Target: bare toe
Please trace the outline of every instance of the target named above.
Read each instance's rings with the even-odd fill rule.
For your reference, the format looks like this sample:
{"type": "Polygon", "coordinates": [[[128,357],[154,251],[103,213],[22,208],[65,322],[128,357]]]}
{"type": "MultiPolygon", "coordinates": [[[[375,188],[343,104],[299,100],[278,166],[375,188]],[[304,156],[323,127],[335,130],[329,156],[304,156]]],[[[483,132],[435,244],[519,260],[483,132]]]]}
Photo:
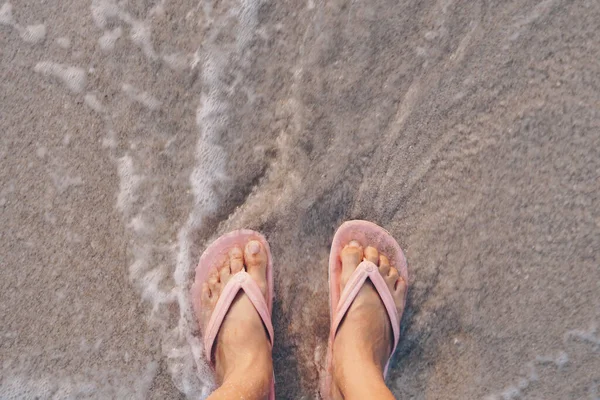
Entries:
{"type": "Polygon", "coordinates": [[[376,265],[380,264],[379,263],[379,254],[377,249],[371,246],[368,246],[365,250],[365,258],[376,265]]]}
{"type": "Polygon", "coordinates": [[[356,241],[352,241],[343,248],[340,255],[341,257],[342,266],[341,283],[342,289],[352,274],[363,259],[363,250],[361,245],[356,241]]]}
{"type": "Polygon", "coordinates": [[[384,277],[390,288],[393,291],[395,287],[397,281],[399,277],[399,273],[398,273],[397,269],[392,267],[389,271],[388,275],[384,277]]]}
{"type": "Polygon", "coordinates": [[[209,286],[207,282],[204,282],[202,285],[202,289],[201,300],[203,304],[210,304],[211,296],[211,292],[209,286]]]}
{"type": "Polygon", "coordinates": [[[257,240],[251,240],[246,245],[244,251],[244,263],[248,272],[260,287],[264,295],[266,295],[266,278],[267,256],[266,248],[257,240]]]}
{"type": "Polygon", "coordinates": [[[211,272],[208,279],[208,284],[210,289],[212,293],[212,295],[217,295],[218,297],[218,293],[215,293],[216,290],[219,283],[219,275],[217,269],[215,269],[211,271],[211,272]]]}
{"type": "Polygon", "coordinates": [[[406,295],[407,285],[404,279],[400,275],[396,282],[395,288],[393,292],[394,301],[395,301],[397,309],[400,314],[403,312],[405,293],[406,295]]]}
{"type": "Polygon", "coordinates": [[[236,246],[230,250],[229,254],[229,258],[231,273],[236,274],[244,269],[244,262],[243,253],[240,248],[236,246]]]}
{"type": "Polygon", "coordinates": [[[246,244],[244,254],[244,258],[245,264],[248,268],[248,273],[252,272],[251,270],[258,268],[266,268],[267,259],[267,255],[265,250],[261,243],[255,240],[251,240],[246,244]]]}
{"type": "Polygon", "coordinates": [[[201,299],[202,307],[202,318],[201,323],[204,328],[207,325],[216,303],[217,297],[212,295],[213,293],[208,282],[204,282],[202,285],[201,299]]]}
{"type": "Polygon", "coordinates": [[[219,277],[220,281],[224,286],[228,282],[231,275],[230,264],[229,258],[227,258],[219,269],[219,277]]]}
{"type": "Polygon", "coordinates": [[[380,274],[385,278],[388,274],[390,269],[390,265],[389,260],[386,256],[382,255],[380,255],[379,260],[379,268],[380,274]]]}

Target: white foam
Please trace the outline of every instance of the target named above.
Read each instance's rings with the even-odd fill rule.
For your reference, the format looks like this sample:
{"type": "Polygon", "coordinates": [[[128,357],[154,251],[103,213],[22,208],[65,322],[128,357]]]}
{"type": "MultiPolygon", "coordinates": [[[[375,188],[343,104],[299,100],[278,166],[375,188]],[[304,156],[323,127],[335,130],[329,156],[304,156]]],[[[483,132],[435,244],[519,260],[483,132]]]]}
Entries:
{"type": "Polygon", "coordinates": [[[143,52],[148,58],[153,59],[157,59],[158,57],[153,47],[151,36],[151,31],[150,26],[146,23],[142,21],[136,20],[132,20],[130,26],[130,34],[131,40],[141,48],[143,52]]]}
{"type": "Polygon", "coordinates": [[[120,12],[119,8],[114,1],[100,0],[93,0],[91,6],[92,18],[97,27],[104,29],[110,19],[118,18],[120,12]]]}
{"type": "Polygon", "coordinates": [[[519,390],[524,390],[528,388],[530,383],[530,382],[528,379],[522,378],[519,381],[517,387],[518,385],[519,390]]]}
{"type": "Polygon", "coordinates": [[[47,150],[44,146],[40,147],[36,150],[36,155],[40,158],[44,158],[47,152],[47,150]]]}
{"type": "Polygon", "coordinates": [[[152,60],[159,58],[153,47],[151,36],[151,29],[148,23],[144,21],[135,19],[127,12],[118,6],[115,2],[106,0],[93,0],[91,5],[92,17],[96,25],[100,28],[104,29],[110,19],[118,19],[130,26],[130,37],[133,42],[140,47],[145,55],[152,60]]]}
{"type": "Polygon", "coordinates": [[[571,330],[566,333],[564,339],[565,343],[570,340],[574,339],[592,344],[595,351],[600,351],[600,336],[597,336],[597,325],[592,325],[588,331],[582,330],[571,330]]]}
{"type": "MultiPolygon", "coordinates": [[[[143,147],[131,143],[126,154],[116,160],[119,182],[116,206],[123,216],[126,228],[131,238],[130,249],[133,259],[129,269],[129,279],[142,297],[151,307],[150,321],[156,321],[164,330],[162,348],[174,385],[188,397],[206,398],[213,387],[210,368],[203,360],[203,351],[199,338],[193,335],[197,328],[189,296],[189,277],[196,260],[191,260],[194,233],[220,205],[214,185],[227,180],[226,169],[227,153],[218,143],[228,126],[229,114],[232,106],[229,102],[230,94],[237,84],[244,81],[240,73],[234,83],[226,86],[224,72],[227,66],[243,57],[256,29],[259,1],[244,1],[217,17],[223,21],[215,21],[211,32],[194,58],[174,52],[158,55],[152,46],[150,21],[138,21],[114,2],[106,0],[92,0],[92,13],[97,26],[105,31],[109,20],[114,19],[130,26],[130,39],[151,59],[159,58],[174,70],[202,66],[203,88],[196,117],[199,133],[196,145],[196,164],[189,178],[193,196],[192,212],[177,234],[177,243],[163,243],[155,221],[162,219],[153,206],[162,194],[158,189],[140,196],[141,187],[150,186],[152,177],[141,175],[142,167],[135,161],[147,155],[143,147]],[[228,29],[235,25],[235,42],[225,47],[212,42],[220,29],[228,29]],[[179,308],[179,319],[176,326],[169,326],[165,314],[166,304],[177,304],[179,308]],[[232,18],[239,18],[239,23],[229,23],[232,18]],[[169,260],[175,259],[175,269],[169,260]]],[[[151,110],[157,110],[162,103],[149,93],[126,83],[122,85],[123,94],[151,110]]],[[[116,135],[110,126],[109,135],[102,141],[105,147],[116,147],[116,135]]],[[[163,10],[156,6],[148,17],[161,17],[163,10]]],[[[211,7],[204,3],[205,8],[211,7]]]]}
{"type": "Polygon", "coordinates": [[[598,389],[599,387],[599,383],[595,382],[593,382],[589,390],[590,398],[592,400],[600,400],[600,394],[598,389]]]}
{"type": "Polygon", "coordinates": [[[60,173],[59,171],[53,171],[49,173],[53,182],[59,193],[63,193],[68,189],[74,186],[79,186],[83,184],[83,179],[79,176],[72,177],[64,173],[60,173]]]}
{"type": "Polygon", "coordinates": [[[139,90],[129,84],[123,84],[122,87],[123,92],[132,100],[137,102],[149,109],[153,111],[158,109],[162,103],[153,96],[147,92],[139,90]]]}
{"type": "Polygon", "coordinates": [[[84,101],[86,105],[90,107],[93,110],[99,113],[103,113],[105,109],[104,108],[104,107],[93,93],[87,93],[84,97],[84,101]]]}
{"type": "Polygon", "coordinates": [[[527,378],[529,382],[535,382],[539,380],[539,376],[536,369],[534,362],[529,362],[526,364],[526,368],[529,370],[529,374],[527,378]]]}
{"type": "Polygon", "coordinates": [[[163,55],[162,58],[169,67],[174,70],[181,71],[187,68],[190,64],[188,55],[177,53],[171,53],[173,54],[163,55]]]}
{"type": "Polygon", "coordinates": [[[569,359],[568,355],[565,351],[560,351],[555,357],[551,356],[540,356],[536,357],[536,362],[543,365],[549,364],[553,364],[560,369],[564,367],[568,363],[569,359]]]}
{"type": "MultiPolygon", "coordinates": [[[[504,400],[521,398],[523,390],[530,389],[531,382],[539,382],[540,378],[537,369],[539,367],[555,367],[557,371],[565,371],[565,367],[570,363],[570,358],[567,352],[561,349],[555,352],[554,355],[544,355],[536,356],[535,359],[525,364],[525,370],[528,370],[528,376],[518,378],[517,383],[507,387],[500,393],[493,393],[484,399],[497,399],[501,398],[504,400]]],[[[592,345],[594,351],[600,350],[597,346],[600,342],[599,338],[595,336],[597,329],[594,323],[588,331],[580,330],[571,330],[566,332],[564,336],[564,341],[565,347],[570,341],[575,340],[592,345]]],[[[593,386],[590,391],[594,389],[593,386]]]]}
{"type": "Polygon", "coordinates": [[[116,133],[113,129],[109,129],[106,136],[102,140],[102,146],[106,148],[115,148],[117,144],[117,140],[116,133]]]}
{"type": "Polygon", "coordinates": [[[116,42],[122,35],[122,27],[118,27],[112,30],[108,30],[98,39],[98,43],[101,49],[107,51],[113,50],[116,42]]]}
{"type": "MultiPolygon", "coordinates": [[[[512,32],[508,36],[508,42],[515,42],[531,25],[539,19],[545,17],[560,3],[555,0],[543,0],[535,5],[532,10],[528,14],[520,16],[516,19],[516,22],[512,26],[512,32]]],[[[503,46],[505,50],[511,47],[508,43],[503,46]]]]}
{"type": "MultiPolygon", "coordinates": [[[[216,183],[227,179],[225,171],[227,155],[218,142],[227,126],[230,105],[227,100],[230,89],[223,84],[223,74],[231,60],[242,55],[255,30],[257,22],[257,11],[261,1],[243,1],[238,9],[234,9],[230,14],[239,17],[235,39],[236,46],[228,53],[212,43],[206,43],[201,58],[199,50],[192,62],[193,68],[203,60],[202,71],[204,92],[201,96],[200,105],[196,114],[196,121],[200,133],[196,146],[196,165],[190,176],[190,181],[194,198],[194,206],[185,224],[178,233],[178,247],[176,268],[173,275],[177,288],[177,298],[181,312],[178,325],[179,335],[185,337],[189,346],[170,359],[169,368],[177,387],[189,396],[205,395],[211,388],[210,370],[202,356],[202,348],[197,338],[191,335],[190,324],[197,324],[191,310],[188,289],[188,279],[191,269],[195,263],[191,258],[191,241],[192,233],[201,226],[205,218],[218,208],[218,197],[214,187],[216,183]],[[192,391],[194,383],[202,388],[201,392],[192,391]],[[193,377],[191,367],[195,363],[197,376],[193,377]]],[[[206,14],[210,15],[209,5],[205,3],[206,14]]],[[[228,26],[217,21],[212,26],[228,26]]]]}
{"type": "Polygon", "coordinates": [[[9,2],[5,2],[0,9],[0,24],[3,25],[7,25],[11,26],[14,25],[14,22],[12,14],[12,6],[9,2]]]}
{"type": "Polygon", "coordinates": [[[80,68],[56,63],[47,61],[43,61],[36,64],[34,71],[46,76],[53,76],[57,78],[70,90],[75,93],[80,93],[84,91],[86,85],[87,77],[85,71],[80,68]]]}
{"type": "Polygon", "coordinates": [[[158,365],[156,361],[150,360],[135,374],[127,374],[122,371],[106,370],[95,370],[83,371],[82,374],[68,377],[60,376],[58,371],[56,376],[48,375],[35,379],[25,375],[16,374],[12,375],[4,374],[0,379],[0,398],[8,400],[27,399],[64,399],[87,398],[113,398],[144,399],[148,398],[153,381],[158,371],[158,365]]]}
{"type": "Polygon", "coordinates": [[[518,21],[513,25],[519,28],[523,26],[531,24],[542,16],[547,15],[552,8],[555,4],[557,0],[543,0],[535,6],[531,12],[526,15],[521,16],[518,21]]]}
{"type": "Polygon", "coordinates": [[[56,39],[56,43],[61,47],[65,49],[67,49],[71,46],[71,42],[70,38],[66,37],[60,37],[56,39]]]}
{"type": "Polygon", "coordinates": [[[141,290],[142,299],[153,305],[153,313],[157,312],[160,305],[172,303],[175,299],[173,293],[160,289],[161,284],[166,277],[167,271],[163,268],[150,268],[150,262],[151,258],[147,256],[152,253],[143,248],[136,254],[138,261],[133,263],[130,267],[130,278],[141,290]]]}
{"type": "Polygon", "coordinates": [[[148,11],[148,16],[153,17],[163,18],[166,14],[164,6],[165,0],[161,0],[161,1],[151,8],[149,12],[148,11]]]}
{"type": "Polygon", "coordinates": [[[23,27],[16,22],[12,14],[12,7],[11,3],[7,2],[0,7],[0,25],[6,25],[14,27],[18,31],[21,38],[28,43],[40,43],[46,38],[46,28],[44,24],[31,25],[23,27]]]}
{"type": "Polygon", "coordinates": [[[56,385],[51,383],[51,380],[47,378],[34,381],[24,376],[13,376],[9,377],[3,377],[0,387],[0,398],[7,399],[31,399],[38,398],[49,399],[54,395],[57,389],[56,385]]]}
{"type": "Polygon", "coordinates": [[[502,392],[502,399],[505,400],[510,400],[519,398],[521,394],[521,391],[516,387],[512,386],[507,388],[502,392]]]}
{"type": "Polygon", "coordinates": [[[563,351],[561,351],[554,361],[556,366],[560,369],[564,368],[569,362],[569,358],[567,353],[563,351]]]}
{"type": "Polygon", "coordinates": [[[54,224],[57,222],[57,217],[52,213],[48,211],[45,211],[44,214],[44,221],[54,224]]]}
{"type": "Polygon", "coordinates": [[[135,383],[133,387],[135,392],[136,397],[143,399],[148,398],[148,395],[152,386],[153,381],[158,371],[159,366],[157,362],[153,361],[147,364],[142,374],[138,378],[135,383]]]}
{"type": "Polygon", "coordinates": [[[135,233],[138,234],[144,234],[150,230],[153,229],[149,227],[149,226],[140,215],[138,215],[133,217],[130,221],[128,225],[128,227],[132,228],[135,233]]]}
{"type": "Polygon", "coordinates": [[[38,43],[42,42],[45,38],[46,34],[46,27],[42,23],[37,25],[31,25],[24,28],[19,28],[19,33],[22,39],[27,42],[32,43],[38,43]]]}
{"type": "Polygon", "coordinates": [[[83,241],[82,237],[78,234],[73,232],[67,232],[66,235],[66,241],[72,243],[82,243],[83,241]]]}
{"type": "MultiPolygon", "coordinates": [[[[152,306],[151,320],[158,320],[163,327],[165,322],[160,320],[161,305],[171,304],[176,301],[176,292],[170,288],[163,288],[165,279],[169,273],[169,267],[157,261],[157,252],[162,252],[154,246],[155,231],[153,226],[144,210],[146,205],[155,201],[156,192],[143,198],[144,202],[138,202],[138,193],[140,185],[145,179],[137,173],[134,158],[129,153],[118,159],[119,192],[117,197],[117,207],[128,221],[126,227],[131,230],[133,244],[131,249],[134,260],[129,269],[129,278],[141,295],[143,300],[152,306]]],[[[203,389],[194,373],[193,365],[193,358],[189,357],[187,366],[181,362],[177,362],[174,373],[177,377],[177,382],[182,382],[182,387],[187,388],[185,393],[203,393],[203,389]]],[[[177,353],[183,339],[179,330],[165,333],[163,347],[168,359],[177,353]]],[[[174,247],[167,247],[163,251],[171,255],[174,251],[174,247]]],[[[172,366],[169,362],[170,371],[172,366]]]]}
{"type": "Polygon", "coordinates": [[[128,154],[118,159],[117,168],[119,179],[119,192],[117,198],[117,208],[128,216],[131,207],[137,198],[137,191],[144,177],[136,174],[134,169],[132,157],[128,154]]]}

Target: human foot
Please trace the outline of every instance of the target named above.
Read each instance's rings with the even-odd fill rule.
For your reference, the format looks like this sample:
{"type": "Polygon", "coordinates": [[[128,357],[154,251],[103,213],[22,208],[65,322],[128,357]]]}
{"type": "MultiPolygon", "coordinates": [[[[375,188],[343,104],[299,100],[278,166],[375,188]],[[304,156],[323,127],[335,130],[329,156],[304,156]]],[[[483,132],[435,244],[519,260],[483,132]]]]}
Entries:
{"type": "MultiPolygon", "coordinates": [[[[378,388],[369,385],[383,385],[381,399],[391,395],[383,383],[383,372],[393,346],[393,333],[388,314],[380,297],[371,281],[367,279],[358,293],[337,330],[333,347],[334,369],[333,373],[332,392],[334,399],[349,398],[351,394],[357,398],[361,398],[360,390],[370,394],[368,398],[374,398],[378,388]]],[[[342,249],[340,256],[342,265],[340,280],[341,292],[359,264],[364,260],[370,261],[376,265],[392,296],[399,317],[403,314],[405,293],[407,288],[406,283],[385,255],[381,254],[373,247],[364,248],[356,241],[352,241],[342,249]]]]}
{"type": "MultiPolygon", "coordinates": [[[[231,305],[219,329],[210,357],[215,367],[217,382],[221,386],[210,398],[231,398],[240,397],[254,399],[266,398],[269,392],[272,375],[271,347],[265,327],[256,309],[244,291],[240,290],[231,305]]],[[[218,268],[214,269],[202,287],[202,325],[205,332],[222,291],[230,280],[238,273],[246,271],[257,284],[266,300],[267,294],[267,251],[259,241],[249,240],[243,251],[238,247],[233,247],[218,268]]]]}

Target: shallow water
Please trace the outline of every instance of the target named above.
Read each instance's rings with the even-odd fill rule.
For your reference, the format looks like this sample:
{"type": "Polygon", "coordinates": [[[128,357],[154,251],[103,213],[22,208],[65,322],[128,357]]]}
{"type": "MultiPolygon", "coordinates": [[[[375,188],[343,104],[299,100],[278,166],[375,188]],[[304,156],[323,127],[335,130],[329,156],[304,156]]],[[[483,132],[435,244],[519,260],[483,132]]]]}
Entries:
{"type": "Polygon", "coordinates": [[[0,4],[0,217],[2,221],[0,299],[0,398],[194,398],[206,396],[213,383],[203,360],[187,294],[196,262],[205,245],[222,233],[242,226],[259,230],[269,239],[275,260],[275,365],[278,398],[315,398],[328,332],[326,265],[329,243],[338,224],[350,218],[369,219],[385,227],[398,239],[408,258],[411,287],[400,346],[388,381],[398,399],[598,399],[600,391],[600,270],[597,256],[600,240],[600,53],[600,3],[593,1],[509,1],[493,4],[469,1],[272,2],[267,0],[209,1],[23,1],[0,4]]]}

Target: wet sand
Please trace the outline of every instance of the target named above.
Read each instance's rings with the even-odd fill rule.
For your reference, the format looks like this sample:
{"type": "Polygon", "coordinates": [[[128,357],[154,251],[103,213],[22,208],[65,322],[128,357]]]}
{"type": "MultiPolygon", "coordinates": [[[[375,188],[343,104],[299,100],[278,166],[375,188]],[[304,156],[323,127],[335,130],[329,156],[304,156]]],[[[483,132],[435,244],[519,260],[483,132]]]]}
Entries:
{"type": "Polygon", "coordinates": [[[600,205],[600,3],[593,1],[507,1],[496,4],[470,1],[271,2],[267,1],[133,1],[115,4],[107,0],[37,2],[26,0],[0,4],[0,267],[0,398],[199,398],[209,393],[211,381],[202,357],[187,295],[196,261],[208,243],[222,233],[244,226],[262,231],[270,242],[275,262],[275,367],[278,398],[314,399],[328,335],[327,282],[328,246],[338,225],[349,218],[369,219],[385,227],[397,238],[408,258],[411,285],[400,344],[388,382],[398,399],[600,399],[600,205]]]}

